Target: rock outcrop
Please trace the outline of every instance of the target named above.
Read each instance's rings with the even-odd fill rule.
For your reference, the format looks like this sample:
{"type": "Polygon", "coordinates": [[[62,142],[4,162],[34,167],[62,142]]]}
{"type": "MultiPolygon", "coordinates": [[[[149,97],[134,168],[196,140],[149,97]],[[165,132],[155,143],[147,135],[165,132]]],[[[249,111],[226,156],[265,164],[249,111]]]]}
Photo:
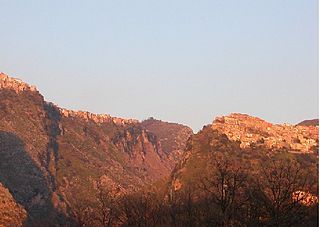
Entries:
{"type": "Polygon", "coordinates": [[[318,203],[318,197],[308,192],[300,191],[295,191],[292,195],[293,200],[300,203],[305,206],[310,206],[314,205],[318,203]]]}
{"type": "Polygon", "coordinates": [[[314,126],[305,126],[285,124],[279,125],[270,123],[256,117],[252,117],[248,115],[235,113],[228,116],[218,117],[215,119],[211,127],[227,135],[228,138],[233,141],[240,141],[240,148],[247,148],[251,146],[263,145],[271,149],[285,149],[290,152],[299,153],[307,153],[316,152],[318,145],[318,127],[314,126]]]}
{"type": "Polygon", "coordinates": [[[0,89],[2,88],[6,88],[14,90],[17,93],[24,91],[28,91],[37,92],[37,91],[36,87],[28,84],[19,79],[10,77],[7,75],[3,73],[0,73],[0,89]]]}
{"type": "MultiPolygon", "coordinates": [[[[99,114],[91,113],[87,111],[76,111],[70,110],[63,108],[59,108],[59,110],[62,116],[67,117],[80,118],[84,120],[89,121],[89,120],[99,124],[104,123],[113,123],[117,125],[123,125],[134,124],[138,124],[139,122],[138,120],[134,119],[126,119],[115,117],[110,116],[112,115],[106,114],[99,114]]],[[[50,104],[53,105],[55,104],[50,104]]]]}

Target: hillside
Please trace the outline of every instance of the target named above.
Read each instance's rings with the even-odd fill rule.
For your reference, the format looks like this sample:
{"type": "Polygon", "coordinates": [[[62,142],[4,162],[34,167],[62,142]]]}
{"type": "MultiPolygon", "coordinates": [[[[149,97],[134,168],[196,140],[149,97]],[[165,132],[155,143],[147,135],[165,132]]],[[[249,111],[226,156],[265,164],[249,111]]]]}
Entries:
{"type": "Polygon", "coordinates": [[[252,170],[253,171],[259,168],[263,161],[271,157],[276,157],[294,159],[298,159],[310,172],[311,176],[316,178],[317,174],[316,170],[318,153],[318,128],[313,126],[274,125],[261,119],[243,114],[232,114],[228,116],[217,117],[211,125],[206,126],[189,140],[186,146],[186,153],[174,170],[172,176],[173,177],[172,186],[177,190],[185,184],[194,184],[193,180],[198,180],[200,175],[204,174],[209,160],[218,158],[215,156],[225,156],[229,158],[244,169],[252,170]]]}
{"type": "MultiPolygon", "coordinates": [[[[168,185],[169,195],[179,201],[189,201],[189,208],[180,214],[180,221],[190,221],[195,225],[202,225],[208,222],[212,225],[225,226],[233,225],[238,226],[313,226],[317,223],[318,189],[318,128],[311,126],[274,125],[258,118],[242,114],[232,114],[228,116],[216,118],[212,124],[205,127],[188,141],[185,155],[173,171],[168,185]],[[295,202],[293,195],[301,190],[304,194],[295,202]],[[184,215],[188,210],[192,213],[187,219],[184,215]]],[[[179,202],[182,207],[184,202],[179,202]]]]}
{"type": "Polygon", "coordinates": [[[173,161],[174,164],[181,158],[185,149],[186,143],[189,138],[193,133],[192,129],[187,126],[175,123],[164,122],[164,121],[153,119],[155,118],[149,118],[149,119],[142,121],[141,124],[143,128],[152,133],[157,137],[161,145],[162,149],[173,161]]]}
{"type": "Polygon", "coordinates": [[[2,184],[0,182],[0,202],[1,200],[0,207],[0,226],[23,226],[24,223],[27,217],[27,214],[24,208],[16,202],[8,190],[8,189],[4,188],[2,184]]]}
{"type": "Polygon", "coordinates": [[[297,125],[302,126],[319,126],[319,119],[312,119],[310,120],[305,120],[297,124],[297,125]]]}
{"type": "Polygon", "coordinates": [[[145,130],[137,120],[124,119],[113,117],[109,115],[98,115],[87,112],[66,110],[46,101],[36,88],[4,74],[0,74],[0,163],[0,182],[8,189],[15,201],[26,209],[28,216],[26,223],[30,225],[55,223],[72,225],[73,221],[73,208],[79,200],[85,198],[94,201],[95,185],[102,180],[107,181],[109,185],[119,188],[123,191],[136,190],[169,175],[173,164],[169,159],[167,153],[162,151],[160,143],[155,135],[145,130]]]}

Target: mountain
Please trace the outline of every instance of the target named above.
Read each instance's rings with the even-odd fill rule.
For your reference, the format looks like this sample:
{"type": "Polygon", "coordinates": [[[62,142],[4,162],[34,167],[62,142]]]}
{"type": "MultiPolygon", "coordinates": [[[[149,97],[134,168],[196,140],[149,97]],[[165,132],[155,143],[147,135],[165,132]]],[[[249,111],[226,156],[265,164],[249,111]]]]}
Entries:
{"type": "Polygon", "coordinates": [[[68,110],[46,101],[36,88],[18,79],[0,73],[0,225],[8,226],[189,226],[312,226],[317,223],[318,185],[318,126],[292,125],[287,124],[277,125],[249,115],[235,113],[228,116],[218,117],[195,135],[188,126],[151,119],[140,122],[134,119],[125,119],[111,116],[107,114],[94,114],[89,112],[68,110]]]}
{"type": "Polygon", "coordinates": [[[312,126],[275,125],[258,118],[243,114],[232,114],[228,116],[217,117],[211,125],[207,125],[203,129],[188,140],[184,156],[172,172],[168,185],[168,190],[171,202],[176,207],[183,207],[176,214],[175,221],[200,226],[208,224],[214,226],[313,226],[317,223],[318,191],[318,127],[312,126]],[[183,204],[188,204],[185,208],[183,204]]]}
{"type": "Polygon", "coordinates": [[[8,189],[16,203],[21,205],[27,212],[26,225],[47,224],[72,225],[73,221],[72,215],[73,209],[78,201],[84,198],[93,201],[97,182],[103,181],[123,191],[135,190],[152,183],[169,175],[173,165],[167,153],[162,150],[160,142],[154,134],[146,130],[139,121],[130,119],[123,119],[106,115],[100,115],[82,111],[73,111],[61,108],[51,103],[46,102],[43,97],[34,86],[29,85],[18,79],[12,78],[4,74],[0,74],[0,174],[0,182],[8,189]]]}
{"type": "Polygon", "coordinates": [[[310,120],[305,120],[297,124],[297,125],[302,126],[319,126],[319,119],[312,119],[310,120]]]}
{"type": "Polygon", "coordinates": [[[153,133],[158,139],[164,152],[169,155],[174,165],[181,158],[185,149],[186,143],[189,138],[193,133],[192,129],[187,126],[181,124],[165,122],[160,120],[157,120],[153,118],[148,119],[141,122],[142,127],[146,129],[149,132],[153,133]]]}
{"type": "MultiPolygon", "coordinates": [[[[186,146],[186,152],[183,158],[173,171],[172,176],[172,186],[177,190],[185,184],[194,184],[193,179],[198,179],[205,171],[211,155],[227,155],[231,160],[235,160],[242,165],[251,170],[257,169],[266,158],[280,156],[300,159],[301,162],[306,159],[303,164],[310,165],[310,169],[314,169],[312,165],[317,164],[318,148],[318,127],[312,126],[295,126],[286,124],[280,125],[275,125],[258,118],[243,114],[234,113],[228,116],[217,117],[211,125],[206,126],[198,133],[190,138],[186,146]]],[[[316,172],[312,173],[316,176],[316,172]]]]}

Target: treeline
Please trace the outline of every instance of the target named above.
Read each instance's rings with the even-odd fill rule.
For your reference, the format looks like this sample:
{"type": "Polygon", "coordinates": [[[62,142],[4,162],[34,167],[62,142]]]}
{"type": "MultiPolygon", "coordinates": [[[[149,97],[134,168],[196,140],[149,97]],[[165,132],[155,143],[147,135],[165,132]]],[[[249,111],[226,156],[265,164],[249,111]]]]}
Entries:
{"type": "Polygon", "coordinates": [[[74,210],[74,216],[79,226],[137,226],[141,227],[152,226],[269,226],[318,226],[318,202],[316,197],[312,197],[310,193],[315,183],[310,181],[307,173],[295,161],[271,161],[262,165],[259,172],[249,174],[242,169],[225,160],[220,160],[211,162],[210,172],[200,178],[198,182],[192,185],[185,185],[179,190],[175,191],[169,188],[167,193],[161,193],[157,190],[145,190],[126,194],[120,193],[107,186],[98,184],[95,203],[79,202],[74,210]]]}

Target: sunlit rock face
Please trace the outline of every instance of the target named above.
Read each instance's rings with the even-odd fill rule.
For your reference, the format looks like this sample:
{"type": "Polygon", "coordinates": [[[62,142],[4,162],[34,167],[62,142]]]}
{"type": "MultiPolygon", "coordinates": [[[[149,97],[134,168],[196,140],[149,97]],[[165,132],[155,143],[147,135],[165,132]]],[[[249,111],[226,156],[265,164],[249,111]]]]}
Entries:
{"type": "MultiPolygon", "coordinates": [[[[139,121],[135,119],[127,119],[116,117],[112,117],[111,115],[107,114],[99,114],[91,113],[87,111],[78,111],[70,110],[63,108],[59,108],[59,110],[62,116],[67,117],[80,118],[86,121],[92,121],[99,124],[104,123],[113,123],[117,125],[122,125],[122,126],[130,124],[135,124],[139,123],[139,121]]],[[[55,105],[53,104],[51,103],[51,105],[55,105]]]]}
{"type": "Polygon", "coordinates": [[[303,153],[310,153],[316,151],[318,146],[318,126],[305,126],[285,124],[279,125],[270,123],[258,118],[243,114],[234,113],[228,116],[217,117],[213,122],[211,127],[227,135],[227,137],[231,140],[240,142],[240,147],[245,148],[258,145],[263,145],[269,148],[280,149],[285,149],[290,152],[303,153]]]}
{"type": "Polygon", "coordinates": [[[314,205],[318,203],[318,198],[317,196],[312,194],[308,192],[302,191],[295,191],[292,195],[292,199],[297,202],[306,206],[310,206],[314,205]]]}
{"type": "Polygon", "coordinates": [[[0,89],[2,88],[6,88],[11,89],[18,93],[24,91],[28,91],[37,92],[37,91],[36,87],[28,84],[24,82],[19,79],[10,77],[7,75],[3,73],[0,73],[0,89]]]}

